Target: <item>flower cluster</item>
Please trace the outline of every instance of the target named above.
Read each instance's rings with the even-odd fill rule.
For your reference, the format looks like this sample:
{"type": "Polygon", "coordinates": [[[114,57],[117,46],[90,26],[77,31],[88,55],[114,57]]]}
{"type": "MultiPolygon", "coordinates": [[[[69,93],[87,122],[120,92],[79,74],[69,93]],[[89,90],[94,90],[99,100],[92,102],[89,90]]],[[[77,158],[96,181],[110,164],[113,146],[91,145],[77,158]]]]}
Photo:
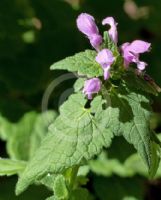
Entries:
{"type": "MultiPolygon", "coordinates": [[[[104,80],[106,80],[110,78],[110,69],[111,67],[114,63],[116,59],[113,53],[110,49],[104,48],[102,48],[103,40],[102,36],[100,34],[94,18],[90,15],[86,13],[83,13],[78,16],[77,21],[77,26],[80,31],[89,39],[90,43],[95,50],[97,51],[97,55],[95,59],[97,63],[99,63],[102,68],[104,72],[104,80]]],[[[131,43],[125,43],[121,46],[120,51],[124,60],[124,67],[127,69],[131,63],[136,63],[138,70],[141,71],[145,70],[147,63],[144,62],[139,60],[140,54],[150,51],[151,44],[141,40],[136,40],[131,43]]],[[[92,99],[92,94],[97,93],[98,93],[101,88],[101,83],[99,79],[97,78],[93,78],[91,79],[86,81],[84,87],[83,92],[87,95],[88,99],[92,99]]],[[[107,25],[111,27],[108,30],[108,34],[112,42],[117,46],[118,40],[117,24],[115,21],[113,17],[107,17],[102,21],[102,25],[107,25]]]]}

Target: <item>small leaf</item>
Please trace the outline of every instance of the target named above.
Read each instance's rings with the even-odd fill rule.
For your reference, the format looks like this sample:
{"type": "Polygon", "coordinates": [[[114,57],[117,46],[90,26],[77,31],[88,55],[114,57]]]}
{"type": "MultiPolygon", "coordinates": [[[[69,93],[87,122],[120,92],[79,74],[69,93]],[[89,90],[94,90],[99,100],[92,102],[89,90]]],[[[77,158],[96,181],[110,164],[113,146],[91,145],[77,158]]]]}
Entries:
{"type": "Polygon", "coordinates": [[[78,92],[83,89],[84,85],[86,79],[84,78],[81,78],[77,79],[74,85],[74,91],[77,92],[78,92]]]}
{"type": "Polygon", "coordinates": [[[5,175],[9,176],[17,174],[22,173],[22,172],[25,168],[26,167],[26,163],[22,161],[8,159],[0,158],[0,176],[5,176],[5,175]]]}
{"type": "Polygon", "coordinates": [[[31,184],[35,181],[43,177],[48,173],[55,174],[61,173],[68,168],[76,165],[80,165],[84,160],[88,160],[99,153],[103,147],[107,147],[111,144],[111,140],[113,136],[112,132],[106,128],[107,126],[107,111],[103,110],[102,105],[104,102],[100,96],[96,97],[93,101],[91,105],[91,109],[92,113],[90,113],[90,109],[86,109],[85,105],[87,101],[82,94],[75,94],[70,96],[69,100],[63,104],[60,109],[60,116],[56,119],[55,123],[50,126],[49,129],[50,132],[43,141],[39,149],[27,167],[24,173],[21,177],[17,185],[17,195],[23,191],[31,184]],[[97,102],[97,109],[94,113],[92,106],[93,102],[97,102]]]}
{"type": "Polygon", "coordinates": [[[84,51],[86,52],[81,52],[74,55],[75,56],[68,57],[64,59],[53,64],[50,68],[52,70],[60,69],[63,70],[67,70],[71,72],[76,72],[80,75],[84,75],[88,77],[95,77],[101,76],[103,75],[103,71],[99,64],[95,61],[95,59],[96,55],[97,55],[95,51],[89,50],[84,51]]]}
{"type": "Polygon", "coordinates": [[[39,184],[45,185],[49,190],[53,191],[54,182],[55,182],[56,175],[51,174],[47,174],[44,178],[43,176],[43,179],[39,180],[38,183],[39,184]]]}
{"type": "Polygon", "coordinates": [[[68,192],[67,187],[65,181],[65,179],[63,175],[58,175],[55,179],[54,184],[54,188],[53,188],[54,190],[55,198],[59,200],[69,199],[68,198],[68,192]]]}
{"type": "Polygon", "coordinates": [[[118,48],[116,44],[112,41],[107,31],[105,31],[104,34],[104,43],[103,48],[105,48],[110,49],[113,53],[115,57],[118,57],[119,55],[118,48]]]}

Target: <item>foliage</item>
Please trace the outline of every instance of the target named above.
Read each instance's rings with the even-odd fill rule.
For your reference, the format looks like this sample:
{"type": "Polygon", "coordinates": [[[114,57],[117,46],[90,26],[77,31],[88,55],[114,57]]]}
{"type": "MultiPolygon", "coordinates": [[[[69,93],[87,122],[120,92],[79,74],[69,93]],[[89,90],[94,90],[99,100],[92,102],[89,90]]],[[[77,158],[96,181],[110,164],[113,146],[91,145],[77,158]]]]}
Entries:
{"type": "Polygon", "coordinates": [[[159,55],[160,51],[160,13],[161,3],[156,0],[152,1],[146,0],[141,2],[137,0],[110,2],[103,0],[82,0],[78,1],[68,0],[64,2],[59,0],[35,1],[25,0],[17,1],[1,0],[0,5],[0,92],[1,97],[0,104],[0,137],[3,142],[2,149],[5,143],[6,148],[2,153],[0,161],[0,176],[9,176],[8,181],[4,178],[5,184],[0,187],[0,199],[13,199],[80,200],[92,200],[96,199],[103,200],[109,199],[132,200],[144,200],[147,189],[147,185],[154,181],[148,180],[161,178],[160,149],[160,134],[156,134],[155,130],[159,133],[161,125],[159,112],[161,111],[160,96],[156,97],[160,90],[156,83],[149,76],[149,80],[145,80],[146,73],[136,74],[133,66],[128,70],[123,70],[123,61],[118,48],[111,40],[105,31],[103,47],[111,50],[116,57],[116,62],[111,71],[111,78],[107,81],[102,80],[103,70],[95,60],[97,54],[95,50],[83,50],[90,49],[86,39],[82,38],[76,29],[75,19],[80,12],[88,12],[95,15],[99,25],[102,18],[106,16],[114,16],[119,23],[118,29],[120,33],[119,37],[120,43],[138,38],[146,39],[152,43],[153,48],[149,56],[144,58],[150,63],[147,72],[154,77],[157,83],[161,84],[158,67],[161,63],[159,55]],[[57,86],[48,103],[49,108],[56,111],[50,111],[40,114],[41,106],[40,101],[49,82],[68,71],[75,74],[78,78],[73,86],[73,81],[71,80],[57,86]],[[82,92],[86,80],[97,76],[103,84],[99,93],[93,96],[93,100],[89,100],[82,92]],[[61,93],[74,86],[74,94],[70,95],[60,107],[59,101],[61,93]],[[29,186],[33,186],[16,198],[12,192],[16,181],[14,175],[18,175],[18,182],[16,188],[16,194],[22,193],[29,186]],[[134,15],[130,14],[127,9],[133,2],[137,9],[134,15]],[[157,113],[153,115],[152,106],[157,113]]]}

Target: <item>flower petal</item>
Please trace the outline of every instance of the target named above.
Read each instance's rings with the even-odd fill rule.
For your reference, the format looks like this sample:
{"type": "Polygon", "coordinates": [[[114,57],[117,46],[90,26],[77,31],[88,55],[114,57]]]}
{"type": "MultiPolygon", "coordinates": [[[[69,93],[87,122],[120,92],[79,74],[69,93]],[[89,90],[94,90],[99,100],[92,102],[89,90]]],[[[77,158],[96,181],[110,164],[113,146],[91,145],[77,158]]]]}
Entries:
{"type": "Polygon", "coordinates": [[[144,53],[149,51],[151,46],[151,44],[147,42],[140,40],[136,40],[134,41],[129,45],[128,50],[136,54],[144,53]]]}
{"type": "Polygon", "coordinates": [[[114,61],[115,59],[112,52],[108,49],[104,49],[102,50],[98,53],[96,57],[96,61],[103,67],[101,68],[106,68],[110,66],[114,61]]]}
{"type": "Polygon", "coordinates": [[[103,26],[104,25],[110,25],[111,26],[108,32],[110,37],[116,45],[118,41],[118,39],[117,24],[114,19],[113,17],[108,17],[106,18],[102,21],[103,26]]]}
{"type": "Polygon", "coordinates": [[[99,48],[102,42],[102,36],[98,34],[93,34],[93,35],[89,37],[91,45],[98,51],[99,51],[99,48]]]}
{"type": "Polygon", "coordinates": [[[91,78],[93,79],[86,80],[85,83],[83,91],[83,93],[87,95],[88,99],[92,99],[92,94],[97,93],[100,91],[101,87],[101,81],[97,78],[91,78]]]}
{"type": "Polygon", "coordinates": [[[147,65],[147,63],[140,61],[137,63],[137,68],[142,71],[145,70],[145,69],[147,65]]]}
{"type": "Polygon", "coordinates": [[[98,28],[95,22],[95,19],[93,18],[94,17],[86,13],[83,13],[79,15],[77,19],[77,26],[79,30],[87,36],[89,37],[94,34],[99,34],[98,28]]]}
{"type": "Polygon", "coordinates": [[[110,77],[110,67],[105,69],[104,70],[104,80],[108,80],[110,77]]]}

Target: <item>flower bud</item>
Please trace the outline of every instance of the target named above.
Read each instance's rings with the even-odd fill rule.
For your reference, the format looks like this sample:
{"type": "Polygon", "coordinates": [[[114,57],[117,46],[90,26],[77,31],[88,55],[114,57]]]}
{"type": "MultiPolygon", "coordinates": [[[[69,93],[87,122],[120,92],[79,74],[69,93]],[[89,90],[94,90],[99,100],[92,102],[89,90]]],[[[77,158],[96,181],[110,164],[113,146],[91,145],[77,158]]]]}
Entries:
{"type": "Polygon", "coordinates": [[[90,15],[85,13],[83,13],[79,15],[77,19],[77,26],[79,30],[87,36],[90,37],[94,34],[97,34],[95,35],[99,34],[99,32],[97,26],[95,22],[95,18],[94,20],[93,16],[90,15]]]}
{"type": "Polygon", "coordinates": [[[101,81],[97,78],[91,78],[93,79],[86,80],[85,83],[83,91],[83,93],[87,95],[88,99],[92,99],[92,94],[98,93],[100,91],[101,87],[101,81]]]}

